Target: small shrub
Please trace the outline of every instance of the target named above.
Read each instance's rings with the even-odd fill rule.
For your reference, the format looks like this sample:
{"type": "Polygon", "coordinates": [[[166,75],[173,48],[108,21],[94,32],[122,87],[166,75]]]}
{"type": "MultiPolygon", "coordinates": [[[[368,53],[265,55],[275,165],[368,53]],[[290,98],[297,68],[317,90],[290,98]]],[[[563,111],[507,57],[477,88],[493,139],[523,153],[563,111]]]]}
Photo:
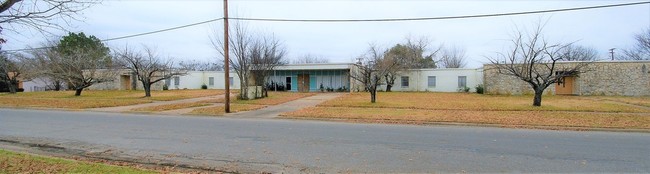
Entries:
{"type": "Polygon", "coordinates": [[[320,90],[321,92],[325,92],[325,89],[322,83],[320,85],[320,90]]]}
{"type": "Polygon", "coordinates": [[[465,92],[465,93],[469,92],[471,88],[467,87],[462,87],[457,90],[460,92],[465,92]]]}
{"type": "Polygon", "coordinates": [[[346,92],[347,90],[348,89],[344,86],[342,87],[340,87],[336,89],[336,92],[346,92]]]}
{"type": "Polygon", "coordinates": [[[484,88],[482,84],[480,84],[475,87],[476,91],[476,93],[481,94],[485,93],[484,92],[484,88]]]}
{"type": "Polygon", "coordinates": [[[208,89],[208,86],[205,84],[204,83],[201,87],[201,89],[208,89]]]}
{"type": "Polygon", "coordinates": [[[164,84],[162,88],[164,90],[168,90],[169,89],[168,85],[164,84]]]}

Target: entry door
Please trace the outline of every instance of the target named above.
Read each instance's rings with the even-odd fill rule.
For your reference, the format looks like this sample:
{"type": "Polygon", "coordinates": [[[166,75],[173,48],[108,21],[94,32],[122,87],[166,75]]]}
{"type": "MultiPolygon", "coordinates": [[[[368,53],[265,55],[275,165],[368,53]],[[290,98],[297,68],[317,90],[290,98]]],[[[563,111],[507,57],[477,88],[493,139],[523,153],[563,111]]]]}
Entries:
{"type": "Polygon", "coordinates": [[[126,75],[122,75],[121,78],[121,85],[123,90],[131,90],[131,81],[130,76],[126,75]]]}
{"type": "Polygon", "coordinates": [[[309,92],[310,87],[309,84],[309,75],[307,74],[299,74],[298,77],[298,91],[301,92],[309,92]]]}
{"type": "Polygon", "coordinates": [[[288,91],[292,90],[291,85],[292,85],[291,82],[292,81],[291,77],[286,77],[286,83],[285,90],[288,91]]]}
{"type": "Polygon", "coordinates": [[[556,95],[574,95],[574,85],[575,77],[564,77],[562,81],[562,83],[556,83],[555,91],[556,95]]]}

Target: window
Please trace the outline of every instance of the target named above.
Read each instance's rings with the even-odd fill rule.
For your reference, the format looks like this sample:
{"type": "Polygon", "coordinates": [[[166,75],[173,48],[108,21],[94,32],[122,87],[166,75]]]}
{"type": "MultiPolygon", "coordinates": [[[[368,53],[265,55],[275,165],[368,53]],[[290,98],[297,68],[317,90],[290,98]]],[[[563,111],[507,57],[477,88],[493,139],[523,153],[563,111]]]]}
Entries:
{"type": "Polygon", "coordinates": [[[233,77],[229,77],[229,86],[233,86],[234,82],[233,81],[233,77]]]}
{"type": "Polygon", "coordinates": [[[436,85],[436,76],[428,76],[428,87],[435,87],[436,85]]]}
{"type": "Polygon", "coordinates": [[[171,84],[171,79],[167,78],[166,80],[165,78],[165,84],[166,86],[170,86],[171,84]]]}
{"type": "Polygon", "coordinates": [[[214,86],[214,77],[209,77],[209,86],[214,86]]]}
{"type": "Polygon", "coordinates": [[[178,86],[180,83],[180,79],[177,75],[177,77],[174,77],[174,85],[178,86]]]}
{"type": "Polygon", "coordinates": [[[466,86],[466,76],[458,76],[458,88],[466,88],[467,84],[466,86]]]}
{"type": "Polygon", "coordinates": [[[409,87],[409,77],[407,76],[402,76],[401,79],[401,86],[407,88],[405,87],[409,87]]]}

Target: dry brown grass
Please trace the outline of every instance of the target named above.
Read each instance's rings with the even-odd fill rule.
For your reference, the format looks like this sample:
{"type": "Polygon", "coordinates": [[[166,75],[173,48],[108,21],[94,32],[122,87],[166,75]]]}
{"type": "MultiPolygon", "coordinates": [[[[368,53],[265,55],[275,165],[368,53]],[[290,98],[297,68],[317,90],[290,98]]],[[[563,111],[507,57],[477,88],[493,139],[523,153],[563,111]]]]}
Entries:
{"type": "MultiPolygon", "coordinates": [[[[214,107],[198,108],[189,113],[189,114],[196,115],[203,115],[220,116],[225,114],[224,110],[224,106],[216,106],[214,107]]],[[[232,113],[246,111],[261,109],[262,108],[267,107],[266,105],[262,105],[244,104],[231,104],[230,108],[232,113]]]]}
{"type": "Polygon", "coordinates": [[[170,110],[174,110],[188,108],[206,106],[211,105],[207,103],[197,102],[193,102],[191,103],[184,103],[170,104],[154,106],[138,108],[132,110],[132,111],[147,112],[157,112],[170,110]]]}
{"type": "Polygon", "coordinates": [[[594,96],[593,99],[600,100],[614,101],[619,102],[635,105],[647,107],[650,107],[650,97],[645,96],[643,97],[635,97],[617,96],[594,96]]]}
{"type": "Polygon", "coordinates": [[[165,101],[183,99],[223,94],[224,90],[180,90],[158,91],[152,91],[152,97],[148,98],[144,98],[144,91],[116,90],[90,90],[83,92],[81,96],[74,96],[74,91],[57,91],[35,92],[29,92],[13,94],[6,94],[0,95],[0,107],[28,107],[51,108],[79,109],[105,107],[122,106],[153,102],[154,101],[165,101]]]}
{"type": "Polygon", "coordinates": [[[340,119],[373,122],[415,123],[438,122],[470,123],[483,124],[494,124],[514,126],[550,126],[573,127],[608,128],[619,128],[650,129],[650,114],[644,113],[601,113],[579,112],[536,111],[482,111],[460,110],[430,110],[408,109],[380,108],[374,108],[312,107],[297,111],[283,114],[284,117],[329,119],[340,119]]]}
{"type": "Polygon", "coordinates": [[[573,111],[596,112],[629,112],[650,113],[650,109],[631,106],[612,101],[600,101],[580,96],[543,96],[542,107],[532,107],[532,96],[514,96],[492,95],[485,95],[465,93],[437,93],[415,92],[391,92],[389,93],[378,93],[377,99],[377,103],[370,103],[368,93],[358,93],[348,94],[338,98],[323,103],[318,106],[337,107],[355,107],[378,108],[420,109],[437,110],[468,110],[491,111],[573,111]]]}
{"type": "Polygon", "coordinates": [[[10,97],[0,97],[0,107],[23,107],[46,108],[52,108],[75,109],[97,108],[104,107],[122,106],[146,103],[152,102],[147,100],[125,99],[85,99],[81,98],[77,99],[73,98],[32,98],[10,97]]]}
{"type": "Polygon", "coordinates": [[[141,174],[148,173],[159,173],[159,172],[140,169],[129,167],[125,167],[109,165],[98,163],[93,163],[56,158],[31,155],[6,151],[0,149],[0,173],[128,173],[141,174]]]}
{"type": "Polygon", "coordinates": [[[408,123],[446,122],[478,124],[495,124],[507,126],[546,126],[569,127],[603,128],[640,129],[650,129],[650,108],[644,106],[645,103],[650,103],[646,98],[612,97],[556,96],[543,96],[542,107],[532,107],[532,96],[513,96],[485,95],[461,93],[433,93],[411,92],[378,93],[378,103],[369,103],[369,95],[365,93],[359,93],[347,94],[338,98],[324,102],[316,107],[306,108],[301,110],[283,114],[284,117],[327,119],[338,119],[368,122],[408,123]],[[633,103],[639,106],[629,105],[633,103]]]}
{"type": "Polygon", "coordinates": [[[232,103],[246,104],[265,105],[275,105],[288,102],[291,101],[302,98],[316,95],[316,93],[307,93],[285,92],[269,92],[269,97],[260,99],[252,100],[236,100],[232,103]]]}

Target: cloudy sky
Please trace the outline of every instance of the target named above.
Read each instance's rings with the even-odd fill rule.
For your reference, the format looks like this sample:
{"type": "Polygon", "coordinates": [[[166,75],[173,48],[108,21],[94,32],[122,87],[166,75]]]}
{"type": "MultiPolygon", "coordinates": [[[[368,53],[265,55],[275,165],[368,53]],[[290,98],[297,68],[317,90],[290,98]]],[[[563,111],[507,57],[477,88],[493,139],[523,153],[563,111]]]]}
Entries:
{"type": "MultiPolygon", "coordinates": [[[[469,68],[481,67],[487,61],[485,56],[490,56],[507,48],[507,42],[515,26],[526,27],[534,26],[539,20],[548,21],[544,33],[549,40],[556,42],[572,42],[597,49],[603,57],[608,56],[608,48],[628,48],[634,43],[633,35],[650,27],[650,4],[564,12],[498,17],[420,21],[386,22],[330,23],[271,22],[250,21],[245,23],[254,31],[274,34],[284,42],[290,59],[309,54],[326,58],[333,62],[352,62],[353,58],[363,53],[370,42],[385,47],[389,47],[403,41],[406,36],[431,38],[433,47],[441,44],[465,48],[469,68]]],[[[639,1],[505,1],[424,1],[385,0],[381,1],[339,0],[330,1],[302,0],[230,0],[230,17],[301,19],[365,19],[388,18],[434,17],[502,13],[555,9],[613,4],[639,1]]],[[[84,11],[84,22],[73,22],[69,30],[73,32],[82,32],[105,39],[169,28],[222,17],[222,1],[196,0],[159,1],[155,0],[132,0],[126,1],[106,0],[101,4],[84,11]]],[[[217,61],[218,56],[210,41],[215,32],[222,32],[223,23],[220,21],[156,34],[106,42],[111,48],[145,45],[156,48],[160,54],[182,60],[217,61]]],[[[2,50],[21,49],[29,46],[36,47],[45,40],[59,37],[24,30],[19,33],[3,32],[8,41],[2,50]]],[[[52,31],[57,35],[66,35],[64,31],[52,31]]]]}

